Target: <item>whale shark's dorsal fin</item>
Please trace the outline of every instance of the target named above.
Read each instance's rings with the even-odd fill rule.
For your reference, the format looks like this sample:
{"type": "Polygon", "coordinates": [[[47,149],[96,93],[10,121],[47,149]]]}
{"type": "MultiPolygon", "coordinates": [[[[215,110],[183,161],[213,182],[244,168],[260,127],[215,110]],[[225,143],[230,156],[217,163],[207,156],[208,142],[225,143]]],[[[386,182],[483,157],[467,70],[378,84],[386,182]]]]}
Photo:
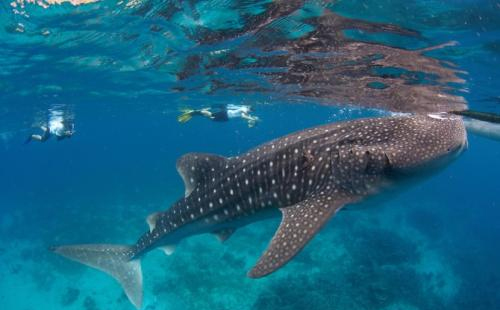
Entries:
{"type": "Polygon", "coordinates": [[[296,255],[315,235],[330,218],[347,203],[355,202],[358,198],[346,196],[340,197],[324,195],[314,195],[295,205],[280,209],[282,213],[282,220],[279,227],[276,232],[267,248],[253,268],[248,272],[248,276],[252,278],[258,278],[270,274],[284,265],[296,255]]]}
{"type": "Polygon", "coordinates": [[[195,189],[198,184],[202,184],[210,180],[214,174],[215,171],[219,171],[228,165],[229,159],[218,155],[201,153],[189,153],[180,157],[177,161],[176,165],[178,173],[180,174],[184,182],[185,188],[185,195],[186,197],[195,189]]]}
{"type": "Polygon", "coordinates": [[[146,221],[149,227],[150,232],[151,232],[155,229],[156,225],[156,223],[161,213],[162,212],[154,212],[147,217],[146,221]]]}

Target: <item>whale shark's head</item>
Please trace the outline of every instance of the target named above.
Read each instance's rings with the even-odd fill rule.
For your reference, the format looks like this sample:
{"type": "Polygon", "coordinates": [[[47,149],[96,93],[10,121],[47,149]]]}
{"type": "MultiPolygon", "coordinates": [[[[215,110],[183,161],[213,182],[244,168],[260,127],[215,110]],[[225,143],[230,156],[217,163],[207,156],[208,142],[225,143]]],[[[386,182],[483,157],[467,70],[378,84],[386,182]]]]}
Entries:
{"type": "Polygon", "coordinates": [[[393,142],[388,149],[386,153],[389,163],[391,171],[399,175],[419,175],[434,171],[438,168],[443,166],[449,163],[464,151],[468,145],[467,140],[466,131],[461,117],[448,114],[430,114],[413,118],[409,118],[407,123],[394,134],[393,142]]]}

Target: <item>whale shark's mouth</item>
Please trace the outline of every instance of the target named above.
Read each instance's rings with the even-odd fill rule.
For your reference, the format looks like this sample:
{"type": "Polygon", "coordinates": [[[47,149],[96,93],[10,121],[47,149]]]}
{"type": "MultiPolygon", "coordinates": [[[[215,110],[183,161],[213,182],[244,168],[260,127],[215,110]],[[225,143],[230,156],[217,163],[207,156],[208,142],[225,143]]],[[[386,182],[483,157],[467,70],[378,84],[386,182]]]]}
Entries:
{"type": "Polygon", "coordinates": [[[391,176],[401,181],[402,178],[417,179],[427,177],[434,174],[453,162],[455,160],[466,150],[468,144],[466,138],[463,143],[458,144],[452,148],[449,148],[446,153],[444,153],[440,156],[419,164],[412,167],[408,167],[395,169],[391,169],[391,176]]]}

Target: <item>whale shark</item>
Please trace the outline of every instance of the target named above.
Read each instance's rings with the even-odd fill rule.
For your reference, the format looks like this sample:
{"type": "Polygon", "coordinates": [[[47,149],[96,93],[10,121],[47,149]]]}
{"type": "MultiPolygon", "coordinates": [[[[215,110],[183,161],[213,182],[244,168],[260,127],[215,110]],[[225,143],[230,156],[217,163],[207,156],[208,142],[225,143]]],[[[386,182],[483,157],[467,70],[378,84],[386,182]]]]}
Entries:
{"type": "Polygon", "coordinates": [[[424,177],[449,163],[467,147],[466,131],[461,117],[450,114],[424,114],[369,118],[333,123],[300,131],[268,142],[238,156],[228,158],[217,155],[201,153],[189,153],[179,158],[176,167],[185,184],[185,194],[167,210],[153,213],[146,218],[150,228],[132,245],[88,244],[53,246],[51,250],[67,258],[101,270],[111,275],[120,283],[129,299],[137,308],[141,308],[143,297],[142,287],[143,281],[140,261],[150,250],[159,249],[170,255],[179,241],[190,236],[212,232],[222,241],[226,240],[240,227],[266,218],[282,215],[281,223],[266,249],[256,264],[247,274],[252,278],[263,277],[279,269],[299,253],[327,222],[340,210],[363,202],[370,197],[375,197],[424,177]]]}

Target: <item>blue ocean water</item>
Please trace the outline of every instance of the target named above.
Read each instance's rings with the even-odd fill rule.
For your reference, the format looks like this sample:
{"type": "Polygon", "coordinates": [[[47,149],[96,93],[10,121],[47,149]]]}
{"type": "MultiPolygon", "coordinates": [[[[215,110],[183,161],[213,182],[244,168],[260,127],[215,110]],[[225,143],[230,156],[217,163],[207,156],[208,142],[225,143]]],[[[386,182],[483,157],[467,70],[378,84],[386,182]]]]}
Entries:
{"type": "MultiPolygon", "coordinates": [[[[117,1],[11,0],[0,3],[0,266],[0,301],[2,309],[134,309],[115,281],[103,273],[66,260],[48,251],[50,244],[101,243],[132,244],[147,228],[145,220],[150,213],[166,209],[184,193],[183,184],[175,169],[176,158],[188,152],[206,152],[234,156],[271,139],[315,125],[370,116],[387,116],[393,113],[446,111],[467,108],[500,114],[500,2],[491,0],[417,1],[279,1],[207,0],[203,1],[135,0],[117,1]],[[261,121],[251,129],[241,118],[220,123],[197,117],[184,124],[176,121],[182,107],[198,108],[228,103],[251,105],[261,121]],[[70,140],[24,143],[56,110],[74,123],[76,132],[70,140]]],[[[340,212],[294,260],[270,276],[256,280],[245,277],[276,230],[279,219],[256,223],[239,230],[222,245],[212,235],[200,235],[181,242],[171,257],[154,250],[143,259],[145,309],[489,309],[500,309],[500,182],[500,143],[470,134],[468,150],[444,170],[384,204],[361,210],[340,212]]]]}

